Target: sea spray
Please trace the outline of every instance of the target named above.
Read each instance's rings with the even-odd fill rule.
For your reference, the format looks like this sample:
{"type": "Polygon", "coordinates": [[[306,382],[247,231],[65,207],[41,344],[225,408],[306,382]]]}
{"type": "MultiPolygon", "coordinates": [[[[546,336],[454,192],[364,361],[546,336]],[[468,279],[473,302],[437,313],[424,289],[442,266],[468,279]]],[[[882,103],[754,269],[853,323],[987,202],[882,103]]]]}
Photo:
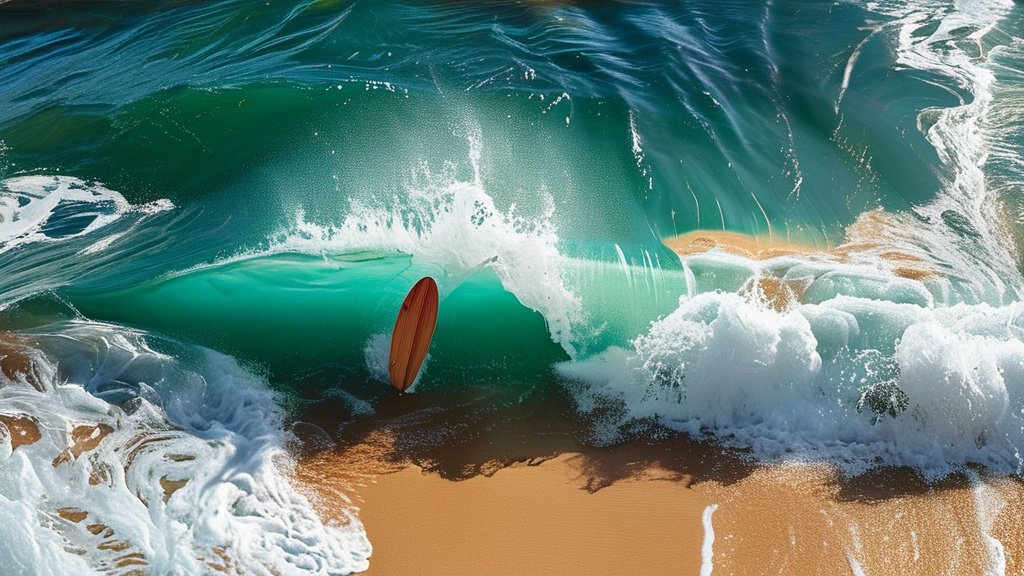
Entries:
{"type": "MultiPolygon", "coordinates": [[[[132,205],[120,194],[100,185],[87,183],[77,178],[64,176],[24,176],[0,181],[0,253],[24,244],[40,242],[54,242],[74,237],[85,236],[107,226],[127,214],[147,215],[172,209],[174,205],[169,200],[163,199],[140,205],[132,205]]],[[[92,252],[98,251],[100,247],[91,247],[92,252]]]]}
{"type": "Polygon", "coordinates": [[[566,258],[558,249],[559,239],[551,220],[554,209],[553,200],[546,196],[544,214],[535,219],[519,216],[513,203],[503,211],[484,189],[480,174],[481,137],[477,131],[467,135],[473,178],[469,181],[459,180],[459,167],[451,162],[438,171],[422,164],[414,171],[401,192],[392,196],[360,201],[351,199],[344,219],[340,225],[325,225],[309,222],[303,212],[297,213],[291,226],[275,235],[267,253],[292,252],[325,255],[364,250],[393,251],[411,255],[416,263],[437,269],[439,288],[443,297],[481,269],[492,270],[505,289],[515,295],[523,305],[542,314],[553,339],[571,354],[575,351],[573,330],[583,317],[582,303],[567,283],[564,270],[566,258]]]}

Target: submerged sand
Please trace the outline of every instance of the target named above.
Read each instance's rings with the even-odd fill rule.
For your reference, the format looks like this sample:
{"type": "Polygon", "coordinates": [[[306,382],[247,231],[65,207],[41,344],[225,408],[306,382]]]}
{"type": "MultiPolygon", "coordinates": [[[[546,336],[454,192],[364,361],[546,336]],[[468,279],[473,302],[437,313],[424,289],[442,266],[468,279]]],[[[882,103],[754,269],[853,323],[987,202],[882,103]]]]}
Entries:
{"type": "Polygon", "coordinates": [[[819,252],[826,252],[828,248],[768,235],[749,235],[736,232],[713,230],[697,230],[664,239],[664,245],[684,257],[703,253],[715,249],[753,259],[764,259],[795,254],[807,254],[819,252]]]}
{"type": "Polygon", "coordinates": [[[929,280],[939,272],[907,233],[906,215],[897,215],[879,209],[862,213],[855,222],[846,228],[842,242],[833,245],[824,238],[824,245],[817,239],[805,239],[773,234],[748,235],[743,233],[720,230],[696,230],[663,239],[665,245],[685,259],[711,251],[717,251],[755,260],[762,260],[795,255],[838,262],[859,262],[884,267],[896,276],[913,280],[929,280]]]}

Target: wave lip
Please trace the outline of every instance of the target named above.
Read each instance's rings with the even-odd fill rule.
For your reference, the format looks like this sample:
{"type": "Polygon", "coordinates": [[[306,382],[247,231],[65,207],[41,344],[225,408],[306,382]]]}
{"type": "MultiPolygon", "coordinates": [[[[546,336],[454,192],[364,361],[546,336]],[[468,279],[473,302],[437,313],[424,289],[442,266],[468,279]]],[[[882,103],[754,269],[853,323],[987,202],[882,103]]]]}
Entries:
{"type": "Polygon", "coordinates": [[[568,260],[559,250],[559,239],[551,220],[554,210],[552,199],[546,198],[544,215],[535,219],[519,216],[514,205],[501,209],[484,188],[480,174],[481,135],[472,131],[468,136],[470,161],[474,175],[471,181],[459,180],[454,163],[437,173],[422,165],[405,187],[403,193],[390,199],[373,202],[350,201],[348,211],[340,225],[323,225],[307,221],[303,212],[298,213],[292,226],[272,239],[268,253],[339,254],[363,250],[391,251],[410,254],[416,262],[438,269],[437,281],[443,297],[483,268],[493,271],[505,289],[514,294],[523,305],[542,314],[552,338],[571,355],[575,355],[574,332],[582,320],[582,302],[569,286],[566,269],[568,260]]]}

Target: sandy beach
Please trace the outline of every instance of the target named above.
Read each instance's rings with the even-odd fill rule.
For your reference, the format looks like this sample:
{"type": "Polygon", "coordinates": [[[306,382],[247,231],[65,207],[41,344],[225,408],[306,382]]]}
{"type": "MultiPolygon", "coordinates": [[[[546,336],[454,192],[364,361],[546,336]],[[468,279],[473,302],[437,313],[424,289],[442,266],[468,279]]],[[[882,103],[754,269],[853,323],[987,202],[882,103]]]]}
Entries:
{"type": "Polygon", "coordinates": [[[846,479],[824,463],[757,465],[712,442],[698,442],[684,436],[657,434],[610,447],[592,448],[575,441],[566,429],[523,433],[539,415],[513,416],[463,442],[437,443],[423,438],[454,425],[455,412],[443,415],[422,406],[373,416],[344,427],[330,446],[305,446],[295,478],[329,521],[346,522],[351,514],[363,524],[374,548],[367,574],[691,574],[712,567],[715,574],[969,574],[998,573],[1017,574],[1024,568],[1024,526],[1015,511],[1024,501],[1024,485],[1018,478],[988,477],[982,472],[955,475],[931,484],[909,469],[883,469],[846,479]],[[702,554],[708,534],[703,521],[708,512],[714,540],[702,554]]]}
{"type": "Polygon", "coordinates": [[[621,482],[591,493],[579,485],[578,454],[566,454],[536,466],[514,466],[489,477],[481,476],[460,482],[447,481],[413,466],[380,478],[356,492],[363,503],[360,518],[370,532],[379,534],[369,574],[462,574],[513,573],[526,574],[627,573],[636,570],[649,574],[698,573],[700,565],[701,515],[707,497],[686,491],[685,486],[663,476],[663,471],[651,470],[649,478],[621,482]]]}

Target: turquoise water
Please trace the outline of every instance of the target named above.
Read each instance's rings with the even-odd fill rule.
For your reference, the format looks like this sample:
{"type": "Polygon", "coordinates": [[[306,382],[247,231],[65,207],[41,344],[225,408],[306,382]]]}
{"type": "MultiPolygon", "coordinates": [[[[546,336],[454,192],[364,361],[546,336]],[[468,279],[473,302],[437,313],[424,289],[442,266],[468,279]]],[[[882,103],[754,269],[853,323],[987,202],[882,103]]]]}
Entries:
{"type": "MultiPolygon", "coordinates": [[[[279,2],[36,3],[0,1],[0,330],[4,346],[24,347],[38,369],[37,380],[0,374],[0,414],[28,416],[46,429],[41,443],[0,451],[1,489],[4,510],[41,544],[23,570],[99,570],[114,560],[101,551],[69,556],[67,546],[88,547],[85,533],[36,521],[66,502],[120,501],[136,514],[117,530],[155,567],[191,573],[221,545],[253,558],[252,570],[348,572],[365,565],[369,545],[356,520],[346,529],[324,527],[273,464],[308,402],[338,401],[341,425],[391,400],[382,367],[395,312],[410,286],[423,275],[435,276],[442,292],[438,330],[415,393],[433,407],[472,401],[483,411],[571,400],[581,439],[609,444],[640,421],[722,440],[770,461],[797,455],[859,470],[882,461],[941,475],[973,463],[1019,474],[1024,433],[1024,323],[1020,255],[1023,208],[1024,5],[999,1],[772,2],[279,2]],[[741,232],[777,245],[800,244],[813,251],[760,261],[719,251],[681,258],[663,242],[693,230],[741,232]],[[80,422],[109,424],[115,431],[92,457],[61,468],[48,465],[80,422]],[[119,456],[140,434],[161,436],[140,473],[119,456]],[[162,498],[135,499],[168,476],[214,478],[162,498]],[[778,310],[756,287],[767,277],[792,291],[792,305],[778,310]],[[95,467],[115,470],[105,497],[88,480],[95,467]],[[250,535],[302,533],[301,548],[250,535]],[[178,452],[204,458],[206,468],[163,457],[178,452]],[[189,535],[174,543],[155,543],[175,525],[189,535]],[[254,513],[236,514],[243,499],[254,513]]],[[[0,545],[0,557],[22,554],[0,545]]]]}

